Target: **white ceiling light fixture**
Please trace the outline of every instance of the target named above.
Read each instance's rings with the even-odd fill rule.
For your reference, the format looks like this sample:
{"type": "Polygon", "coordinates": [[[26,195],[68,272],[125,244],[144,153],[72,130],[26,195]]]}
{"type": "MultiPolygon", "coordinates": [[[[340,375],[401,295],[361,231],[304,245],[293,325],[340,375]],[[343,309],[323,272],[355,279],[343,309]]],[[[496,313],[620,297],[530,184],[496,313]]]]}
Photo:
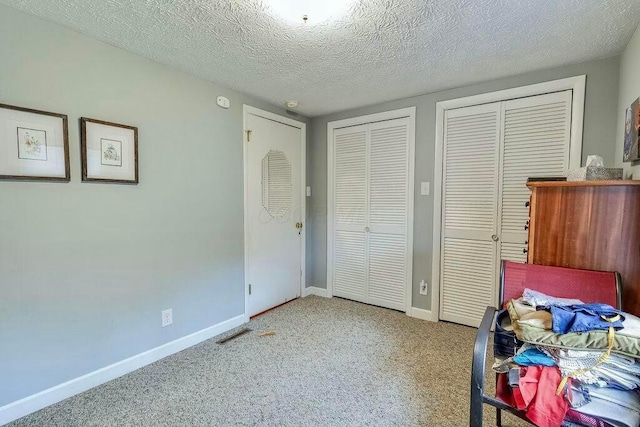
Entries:
{"type": "Polygon", "coordinates": [[[324,23],[339,18],[347,13],[349,7],[355,0],[265,0],[267,11],[275,17],[280,18],[290,24],[307,25],[314,25],[324,23]]]}

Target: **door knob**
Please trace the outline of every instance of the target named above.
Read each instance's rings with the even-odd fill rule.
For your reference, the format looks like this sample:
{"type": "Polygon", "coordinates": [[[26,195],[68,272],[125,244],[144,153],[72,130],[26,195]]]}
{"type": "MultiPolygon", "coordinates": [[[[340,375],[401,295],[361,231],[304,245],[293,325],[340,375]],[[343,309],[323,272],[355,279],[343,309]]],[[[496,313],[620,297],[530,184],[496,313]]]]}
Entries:
{"type": "Polygon", "coordinates": [[[365,232],[370,232],[370,228],[369,227],[365,227],[365,232]]]}
{"type": "Polygon", "coordinates": [[[494,234],[494,235],[491,236],[491,239],[495,242],[499,241],[499,237],[498,236],[494,234]]]}

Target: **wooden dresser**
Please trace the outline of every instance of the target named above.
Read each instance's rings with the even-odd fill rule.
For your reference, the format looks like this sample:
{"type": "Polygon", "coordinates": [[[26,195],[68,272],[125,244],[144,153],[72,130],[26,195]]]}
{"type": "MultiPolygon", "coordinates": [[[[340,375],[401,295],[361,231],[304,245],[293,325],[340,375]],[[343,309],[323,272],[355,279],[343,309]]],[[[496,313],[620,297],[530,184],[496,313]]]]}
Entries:
{"type": "Polygon", "coordinates": [[[617,271],[622,275],[623,309],[628,312],[640,316],[640,181],[585,181],[583,182],[532,182],[527,184],[531,190],[528,256],[528,263],[607,271],[617,271]]]}

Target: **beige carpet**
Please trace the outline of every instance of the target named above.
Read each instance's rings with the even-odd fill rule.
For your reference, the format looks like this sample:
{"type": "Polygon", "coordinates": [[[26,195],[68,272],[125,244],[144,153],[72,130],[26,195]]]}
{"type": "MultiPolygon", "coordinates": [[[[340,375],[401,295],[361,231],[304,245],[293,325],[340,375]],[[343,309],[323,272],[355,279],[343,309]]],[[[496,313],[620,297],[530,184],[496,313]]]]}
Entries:
{"type": "MultiPolygon", "coordinates": [[[[443,322],[433,323],[411,318],[402,313],[336,298],[326,299],[313,296],[295,301],[252,320],[248,326],[254,330],[221,346],[212,339],[103,385],[16,421],[14,426],[313,426],[417,426],[458,427],[468,425],[470,367],[475,329],[443,322]],[[260,337],[259,332],[275,329],[276,335],[260,337]]],[[[510,415],[504,415],[504,426],[522,426],[527,424],[510,415]]],[[[492,407],[485,407],[486,426],[495,425],[495,413],[492,407]]]]}

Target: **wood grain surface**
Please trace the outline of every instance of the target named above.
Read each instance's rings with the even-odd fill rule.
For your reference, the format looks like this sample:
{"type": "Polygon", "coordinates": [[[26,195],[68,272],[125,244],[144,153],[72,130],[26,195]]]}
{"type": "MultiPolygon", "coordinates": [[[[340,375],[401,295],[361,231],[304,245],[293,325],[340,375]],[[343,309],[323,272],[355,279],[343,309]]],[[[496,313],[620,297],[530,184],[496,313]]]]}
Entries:
{"type": "Polygon", "coordinates": [[[595,185],[560,183],[545,183],[545,185],[530,185],[532,192],[530,218],[531,224],[529,242],[528,263],[607,271],[618,271],[622,277],[623,301],[623,310],[640,316],[640,188],[639,181],[617,181],[612,185],[603,185],[602,181],[595,185]]]}

